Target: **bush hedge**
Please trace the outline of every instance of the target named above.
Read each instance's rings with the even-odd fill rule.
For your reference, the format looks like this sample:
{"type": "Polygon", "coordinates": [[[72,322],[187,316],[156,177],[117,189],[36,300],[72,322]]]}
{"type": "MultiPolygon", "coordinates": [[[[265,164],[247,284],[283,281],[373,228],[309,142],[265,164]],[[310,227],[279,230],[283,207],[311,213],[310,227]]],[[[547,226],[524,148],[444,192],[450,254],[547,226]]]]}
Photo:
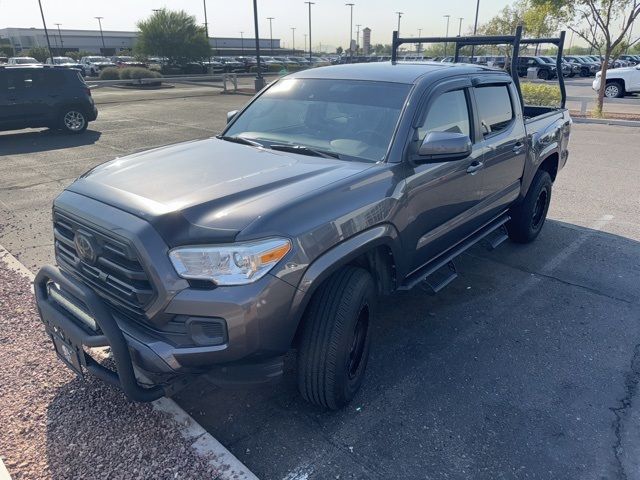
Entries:
{"type": "Polygon", "coordinates": [[[120,79],[120,69],[119,69],[115,67],[107,67],[100,72],[99,79],[102,80],[116,80],[120,79]]]}
{"type": "Polygon", "coordinates": [[[559,106],[561,99],[560,91],[558,86],[538,83],[534,83],[522,82],[521,88],[524,104],[534,106],[559,106]]]}
{"type": "Polygon", "coordinates": [[[116,80],[121,79],[126,80],[131,79],[160,78],[163,76],[158,72],[139,67],[132,67],[122,68],[108,67],[101,72],[99,78],[102,80],[116,80]]]}

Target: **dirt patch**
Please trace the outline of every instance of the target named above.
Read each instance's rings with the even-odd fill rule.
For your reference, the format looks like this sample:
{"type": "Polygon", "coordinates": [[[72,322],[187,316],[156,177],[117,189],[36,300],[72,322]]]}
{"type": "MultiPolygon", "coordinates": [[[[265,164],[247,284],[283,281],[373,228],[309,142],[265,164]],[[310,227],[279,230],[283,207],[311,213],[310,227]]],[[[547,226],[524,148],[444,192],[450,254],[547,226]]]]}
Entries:
{"type": "Polygon", "coordinates": [[[605,116],[601,118],[595,117],[593,115],[590,111],[585,116],[578,111],[570,111],[571,116],[577,118],[597,118],[603,120],[623,120],[640,121],[640,114],[621,113],[605,112],[605,116]]]}
{"type": "Polygon", "coordinates": [[[6,467],[14,479],[140,478],[144,479],[215,478],[220,474],[204,458],[197,455],[169,417],[152,409],[151,405],[130,403],[120,391],[89,377],[82,382],[58,360],[39,320],[28,281],[22,276],[9,270],[0,262],[0,397],[0,451],[6,467]]]}

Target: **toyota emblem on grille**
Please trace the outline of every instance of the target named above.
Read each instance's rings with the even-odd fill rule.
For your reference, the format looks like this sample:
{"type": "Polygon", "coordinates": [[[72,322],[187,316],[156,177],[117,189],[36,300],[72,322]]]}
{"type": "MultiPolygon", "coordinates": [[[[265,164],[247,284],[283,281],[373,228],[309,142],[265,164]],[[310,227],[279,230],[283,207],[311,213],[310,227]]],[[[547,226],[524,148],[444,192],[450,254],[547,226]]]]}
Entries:
{"type": "Polygon", "coordinates": [[[76,248],[77,255],[84,261],[88,263],[93,263],[96,259],[96,248],[93,239],[89,236],[81,232],[76,232],[74,239],[74,243],[76,248]]]}

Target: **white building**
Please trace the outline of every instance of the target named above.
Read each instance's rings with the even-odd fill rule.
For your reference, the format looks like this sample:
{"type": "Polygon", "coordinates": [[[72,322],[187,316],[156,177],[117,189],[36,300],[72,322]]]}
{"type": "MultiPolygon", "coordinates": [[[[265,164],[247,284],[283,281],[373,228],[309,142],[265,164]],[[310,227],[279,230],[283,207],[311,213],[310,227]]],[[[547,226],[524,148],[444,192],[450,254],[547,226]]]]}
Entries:
{"type": "MultiPolygon", "coordinates": [[[[59,31],[55,26],[48,29],[50,43],[54,54],[62,54],[69,51],[85,51],[98,54],[113,55],[122,50],[133,49],[137,38],[137,32],[104,30],[79,30],[63,29],[59,31]]],[[[34,47],[46,47],[47,43],[44,29],[38,28],[2,28],[0,32],[0,38],[8,39],[16,54],[34,47]]],[[[213,49],[213,55],[255,55],[255,38],[211,37],[209,41],[213,49]]],[[[261,54],[269,55],[271,51],[271,39],[260,39],[261,54]]],[[[280,50],[280,40],[273,38],[273,49],[276,56],[280,50]]]]}

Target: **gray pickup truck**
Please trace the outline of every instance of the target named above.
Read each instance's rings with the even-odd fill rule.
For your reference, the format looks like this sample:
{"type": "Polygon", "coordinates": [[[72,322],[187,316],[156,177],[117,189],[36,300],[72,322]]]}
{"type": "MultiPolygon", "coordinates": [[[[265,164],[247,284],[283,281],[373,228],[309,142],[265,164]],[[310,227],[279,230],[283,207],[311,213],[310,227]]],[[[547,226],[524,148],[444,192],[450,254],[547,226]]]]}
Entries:
{"type": "Polygon", "coordinates": [[[363,381],[378,297],[423,284],[437,292],[457,276],[451,260],[483,238],[496,245],[506,238],[525,244],[535,239],[543,227],[556,175],[566,162],[571,119],[565,108],[523,107],[516,79],[505,72],[481,66],[445,63],[370,63],[314,68],[281,78],[259,93],[240,112],[230,112],[225,132],[215,138],[178,144],[119,158],[90,170],[59,195],[52,209],[57,267],[44,266],[34,284],[41,317],[61,359],[79,375],[89,372],[121,387],[132,400],[149,401],[170,394],[196,375],[205,373],[212,379],[247,381],[275,378],[282,373],[285,353],[296,350],[298,385],[304,399],[333,410],[350,402],[363,381]],[[116,369],[111,369],[94,359],[92,348],[109,346],[116,369]]]}

